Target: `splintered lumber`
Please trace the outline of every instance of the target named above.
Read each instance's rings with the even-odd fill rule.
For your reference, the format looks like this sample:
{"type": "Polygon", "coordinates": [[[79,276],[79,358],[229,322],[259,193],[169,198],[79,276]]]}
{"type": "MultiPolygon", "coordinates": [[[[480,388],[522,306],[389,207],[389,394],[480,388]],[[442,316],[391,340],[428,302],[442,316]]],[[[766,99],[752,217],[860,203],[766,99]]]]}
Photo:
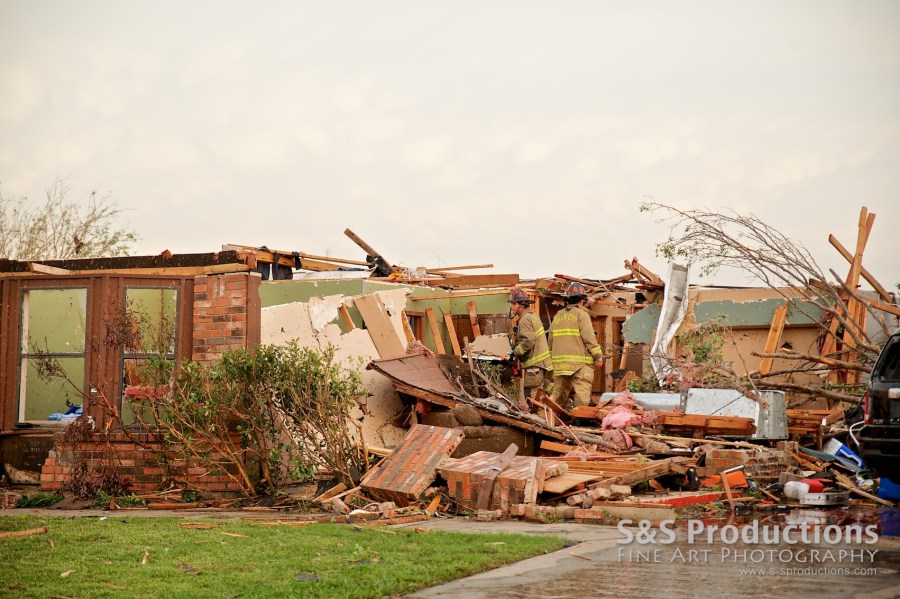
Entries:
{"type": "Polygon", "coordinates": [[[857,487],[851,479],[842,473],[831,470],[835,477],[835,481],[838,485],[851,492],[886,506],[890,507],[894,507],[894,503],[862,490],[857,487]]]}
{"type": "Polygon", "coordinates": [[[531,402],[539,406],[547,408],[558,418],[565,423],[571,423],[574,417],[567,412],[548,395],[545,393],[538,393],[532,398],[528,398],[531,402]]]}
{"type": "Polygon", "coordinates": [[[444,267],[431,269],[427,269],[427,273],[442,273],[450,271],[463,270],[476,269],[493,268],[494,264],[480,264],[478,265],[468,265],[448,267],[444,267]]]}
{"type": "Polygon", "coordinates": [[[595,499],[600,498],[604,493],[599,489],[609,489],[611,485],[632,485],[652,479],[662,475],[672,473],[677,465],[682,465],[695,460],[684,457],[672,457],[649,464],[645,467],[604,480],[589,487],[585,492],[568,497],[566,502],[570,505],[582,504],[586,508],[590,507],[595,499]]]}
{"type": "MultiPolygon", "coordinates": [[[[860,274],[886,302],[891,302],[894,300],[889,293],[866,268],[860,265],[860,274]]],[[[838,241],[834,235],[830,234],[828,239],[831,244],[846,260],[852,264],[853,260],[853,255],[838,241]]]]}
{"type": "Polygon", "coordinates": [[[30,529],[0,533],[0,538],[5,538],[27,536],[37,534],[48,533],[48,527],[39,527],[41,528],[30,529]]]}
{"type": "Polygon", "coordinates": [[[338,484],[324,492],[313,500],[315,503],[328,501],[347,489],[346,484],[342,483],[338,483],[338,484]]]}
{"type": "Polygon", "coordinates": [[[468,311],[473,332],[473,334],[476,338],[481,335],[480,328],[478,324],[478,316],[475,301],[470,301],[467,305],[468,311]]]}
{"type": "Polygon", "coordinates": [[[809,434],[820,435],[823,425],[829,425],[834,424],[844,419],[844,409],[824,410],[811,410],[789,409],[786,410],[789,434],[793,436],[801,436],[809,434]]]}
{"type": "Polygon", "coordinates": [[[452,314],[448,313],[444,313],[444,321],[447,328],[450,339],[451,345],[454,355],[461,357],[462,353],[454,324],[453,323],[452,314]]]}
{"type": "Polygon", "coordinates": [[[362,249],[363,249],[376,265],[375,274],[379,276],[388,276],[395,270],[387,260],[379,253],[352,231],[348,227],[343,233],[348,237],[362,249]]]}
{"type": "Polygon", "coordinates": [[[425,312],[432,334],[433,339],[436,349],[439,354],[445,354],[446,352],[434,312],[433,308],[426,308],[425,312]]]}
{"type": "Polygon", "coordinates": [[[714,416],[695,414],[683,414],[672,412],[654,412],[658,420],[666,429],[700,429],[706,434],[733,435],[751,435],[756,429],[753,418],[714,416]]]}
{"type": "Polygon", "coordinates": [[[427,507],[425,511],[428,516],[433,516],[437,511],[439,507],[442,498],[440,494],[436,494],[432,500],[427,507]]]}
{"type": "Polygon", "coordinates": [[[444,287],[471,288],[494,287],[508,287],[519,283],[519,274],[494,274],[490,275],[468,275],[446,276],[441,278],[429,279],[428,282],[433,286],[444,287]]]}
{"type": "Polygon", "coordinates": [[[412,343],[416,340],[415,335],[412,329],[409,321],[409,317],[405,310],[401,312],[401,316],[404,333],[406,337],[408,344],[412,343]]]}
{"type": "Polygon", "coordinates": [[[575,406],[568,413],[569,416],[576,419],[597,420],[601,420],[609,410],[597,406],[575,406]]]}
{"type": "Polygon", "coordinates": [[[564,454],[579,448],[576,446],[570,445],[553,441],[545,440],[541,440],[540,449],[564,454]]]}
{"type": "Polygon", "coordinates": [[[505,295],[509,293],[507,289],[496,289],[494,290],[463,291],[411,297],[409,300],[414,302],[419,301],[447,299],[452,299],[479,296],[492,295],[505,295]]]}
{"type": "Polygon", "coordinates": [[[900,316],[900,306],[892,303],[887,303],[869,298],[861,297],[860,299],[866,304],[867,304],[873,308],[879,310],[889,313],[896,316],[900,316]]]}
{"type": "Polygon", "coordinates": [[[571,471],[552,478],[545,481],[543,489],[544,493],[557,494],[561,494],[580,485],[601,479],[602,475],[598,474],[574,472],[571,471]]]}
{"type": "Polygon", "coordinates": [[[194,503],[147,503],[146,508],[150,510],[176,510],[195,509],[201,507],[199,502],[194,503]]]}
{"type": "Polygon", "coordinates": [[[635,258],[632,260],[625,260],[625,267],[629,269],[636,280],[644,287],[656,287],[661,288],[665,286],[664,281],[645,267],[639,264],[637,259],[635,258]]]}
{"type": "Polygon", "coordinates": [[[49,266],[44,264],[32,262],[28,262],[27,267],[29,271],[36,273],[54,275],[66,275],[71,274],[71,270],[49,266]]]}
{"type": "MultiPolygon", "coordinates": [[[[776,308],[765,345],[763,351],[766,353],[774,352],[780,340],[785,324],[788,308],[787,301],[776,308]]],[[[763,357],[760,362],[759,373],[766,374],[770,372],[773,362],[773,358],[767,357],[763,357]]]]}

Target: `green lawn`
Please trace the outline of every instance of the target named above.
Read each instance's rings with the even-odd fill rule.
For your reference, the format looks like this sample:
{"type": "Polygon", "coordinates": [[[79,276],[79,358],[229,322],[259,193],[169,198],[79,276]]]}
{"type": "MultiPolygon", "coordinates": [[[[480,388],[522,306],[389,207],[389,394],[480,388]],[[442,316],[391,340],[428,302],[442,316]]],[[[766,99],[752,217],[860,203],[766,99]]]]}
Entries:
{"type": "Polygon", "coordinates": [[[262,527],[246,521],[124,517],[52,518],[18,516],[0,518],[0,532],[48,527],[48,533],[0,539],[0,596],[34,597],[328,597],[368,598],[394,596],[562,548],[563,541],[559,537],[500,534],[425,533],[385,528],[364,529],[339,524],[313,524],[306,527],[262,527]],[[209,529],[183,528],[186,521],[215,525],[209,529]]]}

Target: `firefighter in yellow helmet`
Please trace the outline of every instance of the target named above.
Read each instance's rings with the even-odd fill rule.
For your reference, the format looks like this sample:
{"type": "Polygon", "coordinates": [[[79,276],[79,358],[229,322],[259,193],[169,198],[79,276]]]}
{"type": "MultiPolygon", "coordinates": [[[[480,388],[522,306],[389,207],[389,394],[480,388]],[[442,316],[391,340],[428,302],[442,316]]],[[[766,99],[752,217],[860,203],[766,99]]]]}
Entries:
{"type": "Polygon", "coordinates": [[[566,290],[566,307],[556,314],[550,326],[550,347],[554,372],[554,384],[552,399],[564,408],[568,402],[570,393],[574,390],[575,396],[574,403],[577,407],[590,405],[592,384],[594,376],[594,366],[601,366],[603,362],[602,347],[597,343],[595,334],[587,308],[587,295],[583,284],[572,282],[566,290]]]}
{"type": "Polygon", "coordinates": [[[519,288],[512,290],[508,299],[510,306],[510,320],[518,316],[518,321],[514,328],[511,336],[512,356],[517,361],[523,370],[525,393],[529,398],[538,389],[543,388],[548,394],[552,384],[552,363],[548,344],[543,324],[537,315],[531,312],[529,308],[531,301],[523,290],[519,288]]]}

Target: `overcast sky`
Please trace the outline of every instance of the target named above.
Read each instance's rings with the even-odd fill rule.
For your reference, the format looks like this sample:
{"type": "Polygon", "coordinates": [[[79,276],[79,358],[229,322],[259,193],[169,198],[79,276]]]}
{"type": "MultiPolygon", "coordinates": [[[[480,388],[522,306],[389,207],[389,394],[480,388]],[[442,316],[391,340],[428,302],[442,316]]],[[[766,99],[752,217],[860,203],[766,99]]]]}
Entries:
{"type": "Polygon", "coordinates": [[[826,242],[830,232],[852,249],[861,205],[878,214],[863,263],[888,288],[900,282],[900,2],[767,1],[401,2],[128,2],[0,0],[0,194],[38,199],[57,175],[67,177],[75,198],[97,188],[127,210],[122,221],[140,234],[136,254],[211,252],[228,242],[360,259],[363,253],[342,233],[349,226],[395,264],[432,266],[493,262],[496,271],[535,276],[557,273],[607,278],[624,274],[623,260],[634,256],[663,276],[667,265],[653,253],[668,231],[637,208],[646,195],[677,207],[724,207],[754,214],[807,246],[822,267],[846,272],[847,264],[826,242]]]}

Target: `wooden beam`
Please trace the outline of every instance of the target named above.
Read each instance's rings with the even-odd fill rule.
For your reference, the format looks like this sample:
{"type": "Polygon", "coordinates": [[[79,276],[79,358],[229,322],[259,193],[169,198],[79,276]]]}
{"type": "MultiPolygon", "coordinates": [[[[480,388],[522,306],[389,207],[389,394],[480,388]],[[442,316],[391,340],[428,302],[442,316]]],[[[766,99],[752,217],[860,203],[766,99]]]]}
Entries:
{"type": "Polygon", "coordinates": [[[480,328],[478,324],[477,317],[478,316],[476,306],[474,301],[470,301],[467,305],[470,321],[473,331],[473,336],[477,338],[481,333],[480,328]]]}
{"type": "MultiPolygon", "coordinates": [[[[483,419],[501,423],[512,427],[527,430],[562,441],[570,440],[564,435],[556,431],[542,427],[530,422],[520,420],[490,411],[473,405],[472,407],[481,415],[483,419]]],[[[392,384],[397,391],[445,407],[453,408],[459,405],[472,405],[447,398],[435,393],[393,380],[392,384]]]]}
{"type": "MultiPolygon", "coordinates": [[[[864,266],[860,265],[860,274],[886,302],[892,302],[893,298],[890,294],[864,266]]],[[[847,249],[837,240],[835,236],[830,234],[828,239],[831,244],[847,261],[852,263],[853,257],[847,249]]]]}
{"type": "MultiPolygon", "coordinates": [[[[237,272],[250,272],[249,266],[243,263],[231,263],[218,265],[200,266],[164,267],[117,269],[103,269],[75,270],[69,271],[67,276],[78,277],[82,276],[101,275],[119,276],[124,275],[169,276],[189,276],[210,275],[237,272]]],[[[25,277],[41,277],[44,273],[26,272],[1,272],[0,278],[25,277]]]]}
{"type": "Polygon", "coordinates": [[[446,293],[424,296],[417,296],[409,298],[412,301],[438,300],[445,299],[452,299],[478,296],[507,294],[510,292],[505,289],[494,289],[496,290],[474,291],[467,291],[446,293]]]}
{"type": "Polygon", "coordinates": [[[432,308],[426,308],[425,313],[432,333],[433,339],[436,349],[439,354],[445,354],[446,352],[439,329],[438,328],[434,312],[432,308]]]}
{"type": "Polygon", "coordinates": [[[267,263],[275,263],[276,252],[278,255],[278,264],[282,266],[288,266],[293,267],[295,262],[293,257],[292,252],[279,252],[275,251],[258,249],[251,246],[246,246],[235,244],[222,245],[223,250],[237,250],[240,258],[245,259],[250,254],[254,255],[257,261],[267,263]]]}
{"type": "Polygon", "coordinates": [[[425,270],[429,273],[440,273],[449,271],[462,270],[474,269],[493,268],[494,264],[481,264],[479,265],[469,265],[450,267],[444,267],[431,269],[430,267],[425,270]]]}
{"type": "Polygon", "coordinates": [[[319,272],[326,272],[339,270],[342,267],[339,265],[305,258],[301,258],[301,267],[303,270],[307,270],[319,272]]]}
{"type": "Polygon", "coordinates": [[[886,303],[873,299],[862,297],[861,300],[875,309],[887,312],[896,316],[900,316],[900,306],[892,303],[886,303]]]}
{"type": "Polygon", "coordinates": [[[519,274],[493,274],[489,275],[463,275],[430,280],[428,282],[435,286],[446,287],[460,287],[467,286],[471,288],[478,287],[507,287],[519,283],[519,274]]]}
{"type": "Polygon", "coordinates": [[[356,265],[370,268],[373,266],[366,262],[346,259],[314,255],[303,252],[299,252],[300,257],[315,260],[321,260],[323,261],[344,264],[356,265]]]}
{"type": "Polygon", "coordinates": [[[405,310],[401,312],[404,333],[409,344],[416,340],[416,337],[412,329],[409,321],[409,317],[405,310]]]}
{"type": "Polygon", "coordinates": [[[30,262],[27,265],[29,271],[40,274],[57,275],[69,275],[72,271],[66,269],[49,266],[40,263],[30,262]]]}
{"type": "MultiPolygon", "coordinates": [[[[788,303],[786,302],[776,308],[763,351],[767,353],[771,353],[775,351],[777,345],[780,340],[785,325],[786,317],[788,310],[788,303]]],[[[760,360],[759,374],[766,374],[770,372],[773,362],[773,358],[769,357],[765,357],[760,360]]]]}
{"type": "Polygon", "coordinates": [[[448,331],[454,355],[461,357],[462,354],[452,316],[450,313],[444,313],[444,321],[448,331]]]}

